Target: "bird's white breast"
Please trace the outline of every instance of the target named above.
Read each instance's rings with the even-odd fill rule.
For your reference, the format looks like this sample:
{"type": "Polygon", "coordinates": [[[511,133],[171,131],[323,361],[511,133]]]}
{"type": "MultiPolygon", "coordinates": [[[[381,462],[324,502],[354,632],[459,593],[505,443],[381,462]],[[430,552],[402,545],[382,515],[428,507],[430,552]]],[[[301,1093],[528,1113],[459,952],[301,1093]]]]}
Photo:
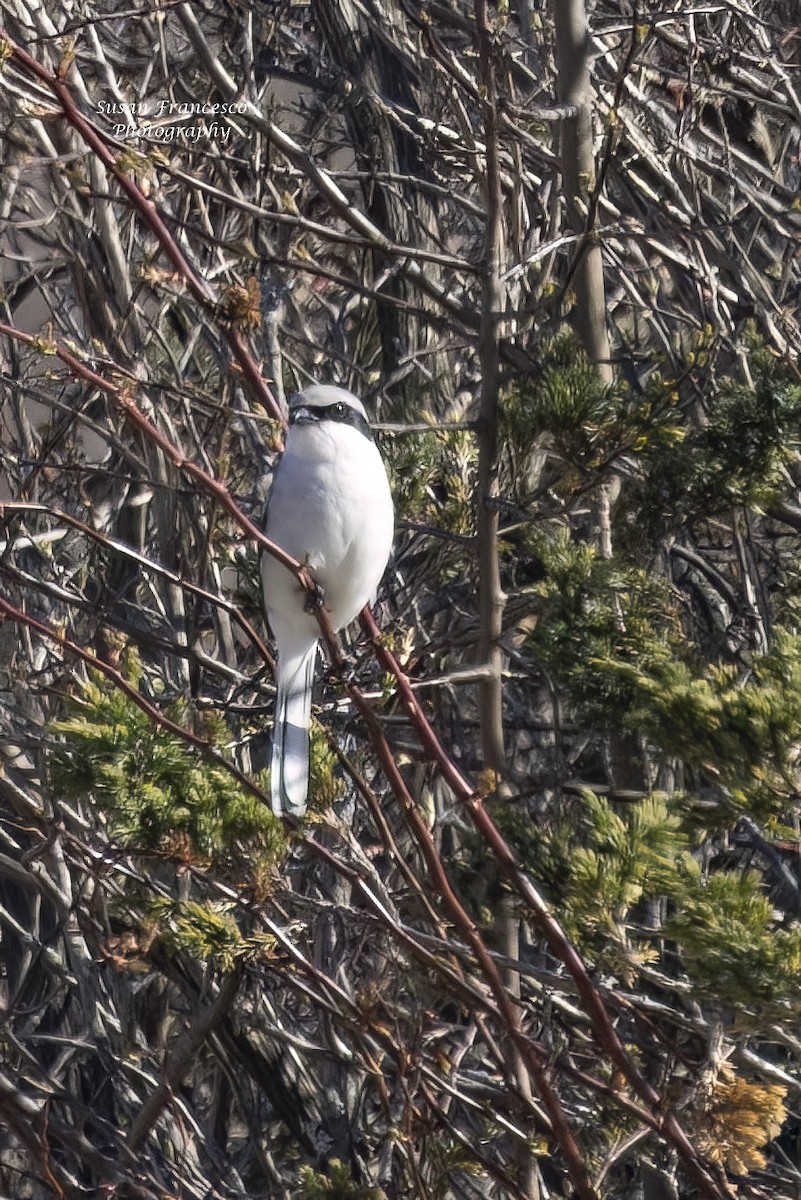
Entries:
{"type": "MultiPolygon", "coordinates": [[[[290,427],[285,452],[278,467],[268,509],[267,536],[300,561],[307,564],[325,591],[325,602],[336,630],[349,623],[375,594],[390,551],[393,533],[393,506],[385,469],[376,446],[356,428],[329,420],[290,427]]],[[[276,637],[318,636],[317,618],[304,612],[305,594],[289,571],[270,556],[264,555],[262,569],[268,615],[276,637]]]]}

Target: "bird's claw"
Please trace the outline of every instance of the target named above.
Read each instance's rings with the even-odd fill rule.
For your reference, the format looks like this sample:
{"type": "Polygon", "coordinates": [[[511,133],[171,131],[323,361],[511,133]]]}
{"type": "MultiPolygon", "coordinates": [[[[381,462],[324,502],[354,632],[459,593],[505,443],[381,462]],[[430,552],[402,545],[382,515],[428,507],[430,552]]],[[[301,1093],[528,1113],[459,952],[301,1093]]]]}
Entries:
{"type": "Polygon", "coordinates": [[[357,682],[357,674],[356,663],[349,657],[343,656],[336,666],[326,665],[324,672],[325,683],[329,688],[348,687],[357,682]]]}
{"type": "Polygon", "coordinates": [[[316,614],[318,610],[324,606],[325,602],[325,593],[323,588],[320,584],[315,582],[313,588],[307,589],[305,599],[304,606],[305,612],[312,615],[316,614]]]}
{"type": "Polygon", "coordinates": [[[356,660],[350,657],[346,657],[343,663],[341,677],[346,686],[358,684],[358,664],[356,660]]]}

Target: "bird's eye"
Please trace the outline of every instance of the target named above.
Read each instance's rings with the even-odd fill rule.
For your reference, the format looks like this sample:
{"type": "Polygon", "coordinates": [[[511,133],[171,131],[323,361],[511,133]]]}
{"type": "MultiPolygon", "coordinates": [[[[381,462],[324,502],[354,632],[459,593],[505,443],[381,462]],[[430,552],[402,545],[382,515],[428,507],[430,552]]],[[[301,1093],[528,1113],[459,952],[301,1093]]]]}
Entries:
{"type": "Polygon", "coordinates": [[[341,402],[337,402],[332,407],[331,411],[334,418],[338,420],[344,419],[347,414],[347,406],[341,402]]]}

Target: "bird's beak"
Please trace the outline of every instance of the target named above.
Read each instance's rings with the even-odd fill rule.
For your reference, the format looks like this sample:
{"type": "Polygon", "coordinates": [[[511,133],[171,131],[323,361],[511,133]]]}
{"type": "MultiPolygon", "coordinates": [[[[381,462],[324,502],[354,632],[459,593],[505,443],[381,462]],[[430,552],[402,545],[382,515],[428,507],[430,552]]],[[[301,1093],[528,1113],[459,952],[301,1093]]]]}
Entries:
{"type": "Polygon", "coordinates": [[[313,408],[305,405],[298,405],[292,408],[291,413],[292,423],[303,425],[313,423],[319,418],[313,408]]]}

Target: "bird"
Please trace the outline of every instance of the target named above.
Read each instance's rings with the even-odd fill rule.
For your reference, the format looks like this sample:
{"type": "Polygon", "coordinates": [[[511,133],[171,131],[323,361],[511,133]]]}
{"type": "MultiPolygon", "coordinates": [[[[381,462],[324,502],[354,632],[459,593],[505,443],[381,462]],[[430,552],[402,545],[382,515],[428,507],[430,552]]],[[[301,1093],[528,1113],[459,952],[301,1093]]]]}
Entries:
{"type": "MultiPolygon", "coordinates": [[[[317,383],[290,399],[285,449],[278,463],[268,501],[265,533],[270,540],[308,568],[321,589],[334,631],[346,627],[374,597],[389,559],[394,533],[394,508],[387,474],[362,402],[345,388],[317,383]]],[[[306,809],[309,773],[309,733],[312,691],[320,630],[308,593],[287,567],[265,550],[261,567],[265,609],[276,647],[276,698],[271,766],[271,803],[274,814],[301,817],[306,809]]]]}

